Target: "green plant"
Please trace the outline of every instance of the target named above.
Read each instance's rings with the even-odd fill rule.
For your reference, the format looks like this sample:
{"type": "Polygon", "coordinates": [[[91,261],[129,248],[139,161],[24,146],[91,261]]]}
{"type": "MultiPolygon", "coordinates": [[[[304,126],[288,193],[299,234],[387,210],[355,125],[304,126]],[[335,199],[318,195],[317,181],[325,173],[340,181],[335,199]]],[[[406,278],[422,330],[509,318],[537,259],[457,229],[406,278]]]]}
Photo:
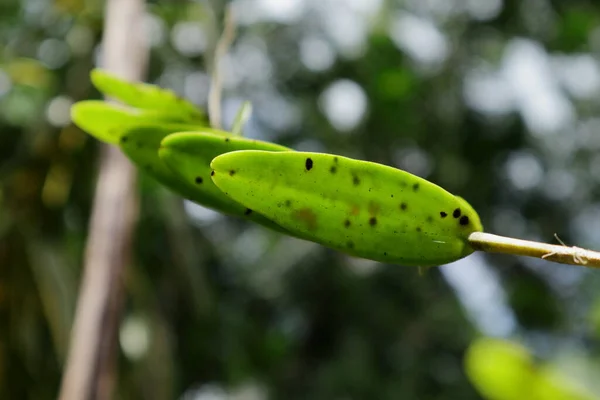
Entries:
{"type": "Polygon", "coordinates": [[[455,261],[477,251],[497,252],[537,257],[561,263],[600,267],[600,253],[575,247],[552,245],[492,235],[484,232],[477,212],[463,199],[430,182],[401,170],[378,164],[330,154],[297,152],[273,143],[251,140],[239,136],[251,109],[247,103],[241,108],[232,133],[208,128],[203,112],[171,92],[149,84],[126,82],[104,72],[92,71],[92,81],[100,91],[127,104],[134,109],[123,109],[100,102],[81,102],[73,106],[72,114],[75,123],[102,141],[119,145],[130,160],[164,185],[186,198],[221,212],[246,218],[281,232],[317,242],[355,256],[406,265],[433,266],[455,261]]]}

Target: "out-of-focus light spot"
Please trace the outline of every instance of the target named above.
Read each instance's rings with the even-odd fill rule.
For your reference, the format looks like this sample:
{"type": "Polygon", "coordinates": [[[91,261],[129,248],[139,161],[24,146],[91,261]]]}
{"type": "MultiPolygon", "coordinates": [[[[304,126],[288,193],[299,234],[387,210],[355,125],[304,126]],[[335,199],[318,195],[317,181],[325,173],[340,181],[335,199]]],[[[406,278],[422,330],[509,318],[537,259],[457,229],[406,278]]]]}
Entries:
{"type": "Polygon", "coordinates": [[[512,91],[501,75],[482,69],[475,69],[468,72],[465,76],[463,92],[465,100],[469,107],[483,114],[494,116],[503,116],[513,111],[515,107],[515,103],[512,91]]]}
{"type": "Polygon", "coordinates": [[[600,152],[600,135],[597,134],[600,132],[600,118],[596,117],[590,118],[580,118],[576,131],[574,135],[576,139],[576,149],[587,149],[593,152],[600,152]]]}
{"type": "Polygon", "coordinates": [[[543,177],[544,172],[539,159],[532,154],[524,151],[515,151],[510,154],[505,165],[507,177],[514,187],[520,190],[529,190],[534,188],[539,185],[543,177]]]}
{"type": "Polygon", "coordinates": [[[85,56],[91,52],[94,44],[94,34],[88,26],[82,25],[74,25],[69,31],[65,38],[66,41],[72,53],[77,56],[85,56]]]}
{"type": "Polygon", "coordinates": [[[516,319],[506,300],[506,295],[501,285],[499,278],[495,272],[487,263],[481,254],[476,253],[450,264],[440,267],[440,271],[446,280],[454,290],[470,318],[483,334],[493,336],[506,337],[512,334],[516,328],[516,319]]]}
{"type": "Polygon", "coordinates": [[[245,82],[265,82],[271,79],[273,67],[269,58],[266,52],[266,45],[261,39],[253,38],[254,39],[243,41],[237,44],[232,53],[232,58],[228,61],[233,62],[233,66],[239,78],[245,82]]]}
{"type": "Polygon", "coordinates": [[[213,210],[199,205],[188,200],[184,200],[184,208],[186,213],[190,218],[193,223],[197,226],[206,226],[212,223],[221,218],[223,218],[221,214],[213,210]]]}
{"type": "Polygon", "coordinates": [[[72,99],[68,97],[64,96],[57,96],[51,100],[48,104],[46,111],[46,118],[50,124],[57,127],[61,127],[69,125],[71,121],[70,112],[71,107],[73,103],[72,99]]]}
{"type": "Polygon", "coordinates": [[[329,43],[324,39],[316,37],[306,37],[300,43],[300,58],[302,63],[309,69],[313,71],[319,72],[327,70],[332,66],[335,60],[335,52],[329,43]]]}
{"type": "Polygon", "coordinates": [[[473,19],[481,21],[485,21],[490,20],[495,18],[499,15],[503,8],[503,0],[467,0],[465,5],[468,13],[473,19]]]}
{"type": "Polygon", "coordinates": [[[235,388],[231,393],[228,400],[266,400],[269,398],[268,393],[266,387],[255,382],[247,382],[235,388]]]}
{"type": "Polygon", "coordinates": [[[421,177],[426,178],[431,172],[433,168],[433,161],[429,154],[417,146],[412,146],[410,147],[405,147],[396,151],[394,155],[394,162],[399,168],[421,177]]]}
{"type": "Polygon", "coordinates": [[[294,148],[298,151],[305,152],[326,152],[326,148],[323,143],[317,140],[311,139],[304,139],[299,141],[294,144],[294,148]]]}
{"type": "Polygon", "coordinates": [[[351,59],[359,57],[365,53],[368,30],[367,20],[359,14],[345,7],[333,7],[335,12],[328,11],[321,15],[323,27],[340,54],[345,57],[351,59]]]}
{"type": "Polygon", "coordinates": [[[185,21],[187,22],[178,22],[174,27],[171,33],[171,40],[175,48],[182,54],[189,57],[197,56],[201,54],[205,51],[207,44],[207,40],[206,35],[201,24],[194,22],[185,21]]]}
{"type": "Polygon", "coordinates": [[[553,61],[555,71],[561,82],[573,97],[583,99],[592,99],[597,97],[600,93],[600,69],[598,63],[592,55],[587,54],[574,55],[555,57],[553,61]]]}
{"type": "Polygon", "coordinates": [[[369,276],[378,271],[383,264],[376,261],[360,258],[348,256],[343,256],[346,260],[346,264],[352,272],[359,276],[369,276]]]}
{"type": "Polygon", "coordinates": [[[160,18],[152,14],[149,13],[144,16],[143,24],[145,32],[145,37],[148,38],[148,44],[152,47],[158,47],[164,44],[166,37],[166,29],[164,21],[160,18]]]}
{"type": "Polygon", "coordinates": [[[264,16],[273,21],[284,23],[290,23],[298,20],[304,12],[306,4],[304,0],[256,0],[258,8],[263,14],[264,16]]]}
{"type": "Polygon", "coordinates": [[[199,387],[190,388],[184,392],[180,399],[181,400],[228,400],[228,394],[220,385],[216,384],[206,384],[199,387]]]}
{"type": "Polygon", "coordinates": [[[545,50],[537,42],[523,39],[514,39],[506,46],[501,72],[514,94],[519,109],[528,128],[535,134],[555,133],[568,128],[574,119],[574,113],[573,106],[557,87],[557,82],[552,73],[548,56],[545,50]]]}
{"type": "Polygon", "coordinates": [[[11,89],[12,88],[12,84],[11,80],[9,76],[4,70],[0,69],[0,98],[7,94],[11,89]]]}
{"type": "Polygon", "coordinates": [[[381,8],[383,0],[338,0],[334,3],[338,6],[345,6],[350,8],[356,12],[360,13],[364,15],[369,16],[377,14],[381,8]]]}
{"type": "Polygon", "coordinates": [[[518,210],[512,209],[497,209],[493,211],[492,222],[493,231],[501,235],[520,238],[527,236],[527,226],[522,214],[518,210]]]}
{"type": "Polygon", "coordinates": [[[233,3],[235,15],[238,21],[242,25],[250,25],[262,21],[267,21],[276,22],[284,24],[290,24],[299,20],[303,15],[306,8],[306,4],[304,0],[239,0],[233,3]]]}
{"type": "Polygon", "coordinates": [[[600,203],[593,203],[588,206],[578,211],[572,223],[572,227],[574,235],[574,241],[580,246],[592,248],[600,248],[600,229],[597,228],[600,226],[600,203]]]}
{"type": "MultiPolygon", "coordinates": [[[[256,115],[261,121],[265,123],[271,128],[277,131],[285,133],[285,131],[292,129],[300,122],[301,117],[301,113],[297,106],[288,98],[276,92],[268,90],[256,94],[256,98],[253,101],[253,108],[256,115]]],[[[269,141],[272,138],[264,137],[258,137],[269,141]]]]}
{"type": "Polygon", "coordinates": [[[405,8],[415,15],[430,16],[438,20],[443,20],[451,16],[458,14],[462,11],[462,0],[404,0],[405,8]]]}
{"type": "Polygon", "coordinates": [[[185,77],[184,90],[184,96],[192,102],[197,105],[202,105],[207,103],[208,94],[210,90],[210,77],[206,74],[202,72],[192,72],[185,77]]]}
{"type": "Polygon", "coordinates": [[[575,190],[577,181],[576,180],[572,173],[562,169],[553,169],[546,174],[546,178],[544,180],[544,192],[547,197],[554,200],[566,200],[572,197],[575,190]]]}
{"type": "Polygon", "coordinates": [[[600,154],[597,154],[591,158],[589,165],[589,172],[591,176],[595,181],[595,182],[600,184],[600,154]]]}
{"type": "Polygon", "coordinates": [[[56,69],[61,67],[70,59],[70,51],[68,45],[64,41],[54,38],[50,38],[43,41],[40,45],[37,52],[38,59],[50,69],[56,69]]]}
{"type": "Polygon", "coordinates": [[[336,81],[331,84],[324,90],[319,99],[319,104],[329,121],[338,131],[347,132],[355,128],[362,120],[367,110],[367,97],[361,86],[350,80],[343,79],[336,81]]]}
{"type": "Polygon", "coordinates": [[[443,33],[429,20],[405,13],[401,13],[392,21],[389,34],[395,45],[406,53],[417,62],[429,66],[435,66],[444,62],[448,55],[449,51],[449,45],[447,40],[443,33]]]}
{"type": "Polygon", "coordinates": [[[240,235],[230,247],[231,254],[239,264],[246,266],[255,265],[257,261],[265,252],[269,244],[269,239],[268,232],[262,228],[252,227],[240,235]]]}
{"type": "Polygon", "coordinates": [[[141,359],[146,354],[150,344],[150,331],[147,322],[144,318],[137,316],[129,316],[122,323],[119,333],[119,341],[124,354],[130,359],[135,361],[141,359]]]}
{"type": "Polygon", "coordinates": [[[179,95],[183,95],[186,81],[189,71],[183,68],[176,66],[170,66],[172,67],[167,67],[159,77],[154,83],[161,87],[172,90],[179,95]]]}

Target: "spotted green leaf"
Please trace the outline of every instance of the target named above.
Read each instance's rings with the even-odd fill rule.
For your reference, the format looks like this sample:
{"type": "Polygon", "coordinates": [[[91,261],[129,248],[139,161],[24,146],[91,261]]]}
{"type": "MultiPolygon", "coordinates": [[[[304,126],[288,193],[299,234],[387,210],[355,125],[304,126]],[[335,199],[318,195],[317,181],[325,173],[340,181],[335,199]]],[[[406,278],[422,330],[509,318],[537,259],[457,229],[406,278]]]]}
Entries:
{"type": "MultiPolygon", "coordinates": [[[[182,130],[184,126],[163,124],[164,125],[135,125],[125,130],[119,141],[119,146],[128,158],[139,168],[144,171],[150,176],[173,191],[184,197],[210,207],[213,206],[209,200],[197,195],[197,193],[193,191],[172,172],[158,156],[158,152],[162,139],[168,135],[182,130]]],[[[196,127],[190,127],[191,130],[196,127]]]]}
{"type": "Polygon", "coordinates": [[[157,110],[164,114],[168,114],[179,121],[183,122],[206,123],[206,117],[204,113],[194,105],[188,101],[176,95],[173,91],[161,88],[155,85],[138,82],[130,82],[122,79],[113,74],[107,72],[100,69],[96,69],[91,72],[91,78],[92,82],[97,89],[104,94],[114,98],[130,106],[145,110],[157,110]]]}
{"type": "Polygon", "coordinates": [[[159,155],[162,160],[178,178],[178,182],[184,185],[188,194],[187,197],[197,202],[225,213],[243,217],[281,231],[281,229],[265,218],[247,207],[241,205],[226,195],[216,187],[210,178],[210,163],[216,156],[231,151],[247,149],[257,149],[276,152],[285,151],[291,151],[291,149],[272,143],[248,139],[212,129],[205,128],[200,131],[176,133],[166,136],[160,145],[159,155]]]}
{"type": "Polygon", "coordinates": [[[189,127],[200,128],[200,124],[191,125],[182,123],[171,115],[162,113],[161,111],[135,109],[112,103],[96,100],[88,100],[75,103],[71,108],[71,119],[76,125],[101,141],[112,144],[117,144],[125,131],[135,125],[160,124],[170,123],[174,129],[182,131],[189,127]]]}
{"type": "Polygon", "coordinates": [[[478,215],[468,203],[430,182],[401,170],[375,163],[356,160],[339,156],[319,153],[293,152],[237,151],[219,155],[210,164],[214,172],[212,179],[216,186],[237,202],[264,215],[292,233],[352,255],[374,260],[407,265],[430,266],[448,263],[469,255],[473,251],[466,239],[471,232],[483,230],[478,215]]]}

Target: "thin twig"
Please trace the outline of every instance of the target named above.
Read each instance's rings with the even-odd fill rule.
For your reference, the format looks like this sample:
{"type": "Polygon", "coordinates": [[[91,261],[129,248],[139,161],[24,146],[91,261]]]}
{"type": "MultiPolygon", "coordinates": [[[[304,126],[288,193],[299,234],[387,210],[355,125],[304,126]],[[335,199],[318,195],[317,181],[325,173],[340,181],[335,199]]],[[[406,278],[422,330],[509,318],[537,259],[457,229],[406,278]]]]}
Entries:
{"type": "Polygon", "coordinates": [[[580,248],[575,246],[569,247],[565,245],[558,239],[561,245],[554,245],[506,237],[480,232],[475,232],[470,235],[468,239],[471,245],[474,249],[487,252],[508,254],[533,257],[539,258],[563,264],[577,265],[596,268],[600,268],[600,252],[580,248]]]}
{"type": "MultiPolygon", "coordinates": [[[[84,269],[71,337],[69,353],[59,397],[63,400],[102,399],[113,398],[114,376],[117,333],[124,295],[122,277],[125,266],[129,263],[133,231],[137,218],[138,208],[135,187],[136,174],[132,165],[117,148],[105,144],[102,148],[100,172],[95,194],[85,255],[84,269]]],[[[105,26],[103,41],[103,68],[129,80],[140,81],[145,73],[148,53],[141,34],[144,5],[143,0],[108,0],[106,4],[105,26]]]]}
{"type": "Polygon", "coordinates": [[[210,90],[208,106],[209,110],[209,116],[211,127],[222,130],[221,109],[222,81],[220,63],[234,41],[236,32],[236,26],[231,5],[229,5],[225,8],[224,29],[215,49],[213,70],[212,73],[212,82],[210,90]]]}

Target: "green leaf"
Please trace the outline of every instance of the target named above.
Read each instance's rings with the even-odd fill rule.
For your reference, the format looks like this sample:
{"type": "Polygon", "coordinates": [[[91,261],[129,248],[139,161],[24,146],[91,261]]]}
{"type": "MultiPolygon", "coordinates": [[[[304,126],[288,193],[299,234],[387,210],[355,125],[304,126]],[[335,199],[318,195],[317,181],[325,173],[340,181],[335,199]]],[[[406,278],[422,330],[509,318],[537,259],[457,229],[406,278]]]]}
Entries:
{"type": "Polygon", "coordinates": [[[136,125],[140,125],[172,123],[171,127],[176,131],[181,131],[200,128],[201,125],[191,125],[182,123],[168,114],[164,114],[159,111],[146,111],[134,109],[113,103],[96,100],[87,100],[75,103],[71,109],[71,119],[76,125],[93,136],[102,141],[111,144],[118,144],[121,137],[126,130],[136,125]]]}
{"type": "Polygon", "coordinates": [[[450,263],[474,252],[467,240],[469,233],[483,230],[478,215],[466,201],[423,179],[401,170],[378,164],[323,153],[243,151],[235,151],[216,157],[210,165],[214,172],[212,179],[216,186],[234,200],[262,214],[294,234],[355,256],[379,261],[421,266],[430,266],[450,263]]]}
{"type": "Polygon", "coordinates": [[[247,149],[258,149],[276,152],[293,150],[276,144],[234,136],[226,132],[205,128],[200,131],[176,133],[166,136],[160,145],[159,155],[161,160],[178,176],[179,182],[185,185],[188,198],[198,203],[225,213],[245,218],[282,232],[282,229],[263,216],[253,210],[241,205],[226,195],[216,187],[210,178],[211,171],[210,162],[217,156],[226,152],[247,149]]]}
{"type": "Polygon", "coordinates": [[[533,358],[527,349],[518,343],[500,339],[483,337],[474,341],[469,348],[465,357],[465,372],[475,387],[486,400],[520,400],[525,399],[548,400],[591,400],[596,399],[586,389],[575,385],[565,377],[553,371],[547,366],[536,365],[533,358]]]}
{"type": "Polygon", "coordinates": [[[180,97],[170,90],[163,89],[158,86],[150,84],[138,82],[129,82],[120,78],[115,75],[99,69],[96,69],[91,72],[91,78],[92,82],[97,89],[105,95],[113,98],[133,107],[146,110],[156,110],[169,115],[181,122],[206,123],[206,117],[203,111],[202,111],[190,102],[180,97]]]}

